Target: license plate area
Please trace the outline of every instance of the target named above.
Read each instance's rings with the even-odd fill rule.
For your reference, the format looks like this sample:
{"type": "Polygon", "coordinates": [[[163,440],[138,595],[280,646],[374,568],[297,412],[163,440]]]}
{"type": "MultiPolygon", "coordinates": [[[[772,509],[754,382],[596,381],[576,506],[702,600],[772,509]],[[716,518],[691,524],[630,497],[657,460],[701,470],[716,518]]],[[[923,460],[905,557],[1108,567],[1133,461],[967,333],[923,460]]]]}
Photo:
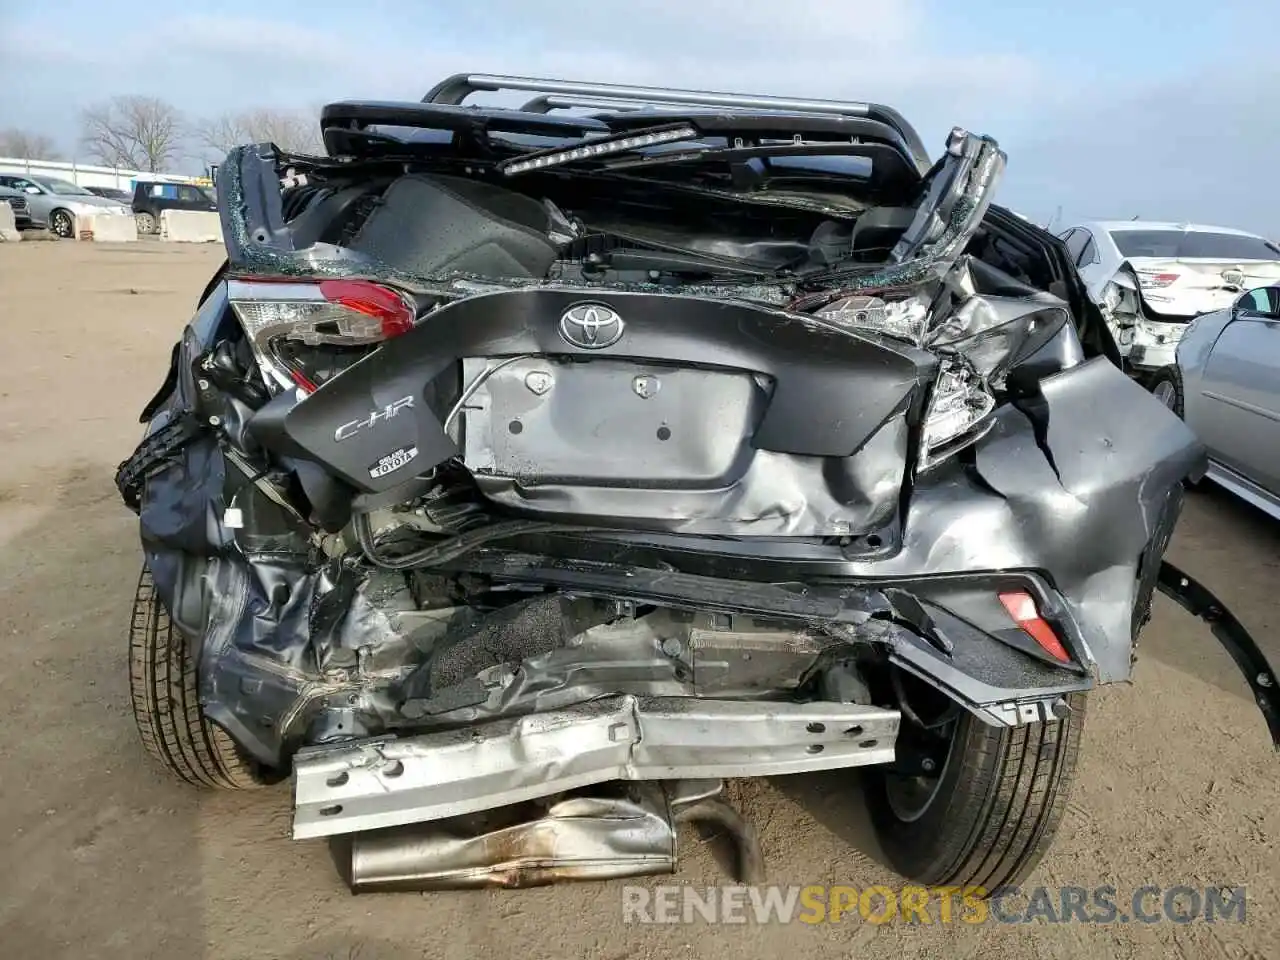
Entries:
{"type": "Polygon", "coordinates": [[[575,361],[546,357],[463,360],[463,384],[481,383],[466,400],[458,416],[466,466],[477,475],[585,485],[704,489],[732,484],[751,464],[751,440],[767,406],[770,378],[743,371],[698,369],[613,359],[575,361]]]}

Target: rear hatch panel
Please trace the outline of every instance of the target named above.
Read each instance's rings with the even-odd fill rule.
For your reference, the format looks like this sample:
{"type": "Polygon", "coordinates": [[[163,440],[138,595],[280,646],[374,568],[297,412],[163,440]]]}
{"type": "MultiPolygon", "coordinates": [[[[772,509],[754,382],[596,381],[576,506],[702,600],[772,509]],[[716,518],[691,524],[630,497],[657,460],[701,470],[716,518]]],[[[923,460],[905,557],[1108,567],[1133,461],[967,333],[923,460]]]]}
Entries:
{"type": "Polygon", "coordinates": [[[427,314],[415,328],[359,362],[308,397],[282,392],[253,416],[248,429],[268,449],[318,463],[359,495],[394,494],[404,482],[461,455],[485,494],[497,503],[540,516],[624,517],[643,526],[693,533],[822,536],[866,532],[894,516],[911,462],[909,439],[921,413],[938,360],[925,351],[761,307],[685,296],[543,288],[488,294],[454,302],[427,314]],[[589,304],[612,317],[618,336],[609,346],[577,346],[562,335],[562,319],[589,304]]]}

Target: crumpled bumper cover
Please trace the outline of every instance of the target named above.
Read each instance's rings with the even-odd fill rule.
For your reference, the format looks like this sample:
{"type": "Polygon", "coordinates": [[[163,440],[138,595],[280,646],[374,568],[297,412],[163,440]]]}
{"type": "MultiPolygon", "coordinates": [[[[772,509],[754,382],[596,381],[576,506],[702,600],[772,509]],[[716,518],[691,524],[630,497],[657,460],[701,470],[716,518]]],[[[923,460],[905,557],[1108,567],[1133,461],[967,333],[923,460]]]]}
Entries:
{"type": "MultiPolygon", "coordinates": [[[[775,575],[690,583],[682,603],[709,609],[762,608],[761,614],[840,626],[843,609],[850,635],[886,645],[899,665],[939,686],[993,723],[1020,722],[1018,711],[1068,691],[1129,677],[1134,637],[1145,617],[1181,500],[1181,480],[1204,471],[1205,451],[1182,422],[1103,358],[1043,380],[1039,397],[1000,408],[992,431],[970,450],[915,478],[892,543],[871,554],[850,555],[838,545],[807,540],[770,542],[775,575]],[[1035,662],[1020,673],[996,654],[976,660],[944,655],[921,631],[894,621],[888,590],[924,597],[924,583],[988,576],[995,572],[1036,578],[1060,604],[1070,650],[1092,670],[1078,672],[1035,662]]],[[[366,695],[356,673],[334,675],[321,668],[365,649],[374,663],[406,650],[405,633],[379,598],[386,585],[341,565],[317,561],[312,543],[282,520],[277,529],[231,530],[223,524],[225,508],[236,495],[248,519],[271,511],[229,466],[212,434],[202,434],[172,454],[148,476],[139,503],[143,541],[158,591],[182,631],[201,642],[200,693],[203,710],[262,763],[278,767],[300,744],[353,731],[354,704],[390,724],[398,718],[396,702],[366,695]]],[[[512,581],[539,582],[606,595],[623,595],[617,575],[592,583],[593,564],[546,564],[511,552],[481,550],[465,560],[469,569],[512,581]]],[[[168,418],[184,415],[196,406],[191,365],[215,327],[199,317],[175,358],[174,383],[152,412],[168,418]]],[[[1235,621],[1227,632],[1247,655],[1237,656],[1274,728],[1274,675],[1235,621]]],[[[624,576],[633,592],[662,602],[685,576],[662,564],[624,576]]],[[[691,559],[753,545],[667,536],[691,559]]],[[[1000,651],[1001,642],[978,633],[966,649],[1000,651]]],[[[960,637],[964,626],[943,625],[960,637]]]]}

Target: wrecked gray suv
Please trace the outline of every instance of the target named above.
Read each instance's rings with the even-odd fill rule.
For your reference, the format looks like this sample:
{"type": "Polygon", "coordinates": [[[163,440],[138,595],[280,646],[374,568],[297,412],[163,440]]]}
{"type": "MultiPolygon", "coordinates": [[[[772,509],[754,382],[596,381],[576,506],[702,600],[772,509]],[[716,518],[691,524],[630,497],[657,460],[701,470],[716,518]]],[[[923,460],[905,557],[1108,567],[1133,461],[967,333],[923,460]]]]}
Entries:
{"type": "Polygon", "coordinates": [[[178,778],[233,789],[293,778],[295,837],[338,837],[354,890],[532,883],[672,871],[677,822],[713,820],[739,841],[744,879],[763,873],[750,823],[721,797],[722,780],[825,770],[865,793],[885,856],[916,882],[996,887],[1023,877],[1048,847],[1067,800],[1090,688],[1126,678],[1157,586],[1206,619],[1243,669],[1276,738],[1280,724],[1273,675],[1246,632],[1199,586],[1162,561],[1188,479],[1205,470],[1205,452],[1183,423],[1121,372],[1115,347],[1057,239],[990,202],[1006,160],[994,140],[954,130],[935,163],[900,114],[880,105],[466,75],[449,78],[418,103],[341,102],[322,111],[326,157],[287,155],[267,143],[233,149],[218,175],[227,257],[173,353],[167,379],[142,414],[147,435],[116,477],[125,502],[139,512],[146,559],[132,625],[132,695],[143,743],[178,778]],[[531,97],[520,109],[466,105],[483,90],[531,97]]]}

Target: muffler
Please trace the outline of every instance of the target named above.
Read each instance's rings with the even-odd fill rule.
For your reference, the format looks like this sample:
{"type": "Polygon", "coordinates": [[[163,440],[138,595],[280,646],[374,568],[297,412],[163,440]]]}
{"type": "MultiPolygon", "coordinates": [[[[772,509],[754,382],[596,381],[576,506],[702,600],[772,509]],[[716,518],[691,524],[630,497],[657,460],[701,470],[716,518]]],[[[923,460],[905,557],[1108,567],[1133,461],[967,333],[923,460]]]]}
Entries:
{"type": "Polygon", "coordinates": [[[421,891],[492,886],[522,888],[574,880],[596,880],[673,873],[676,865],[676,823],[701,822],[719,827],[733,843],[737,861],[734,872],[743,882],[756,883],[763,881],[763,862],[755,834],[735,810],[717,796],[722,786],[716,781],[604,783],[587,794],[572,795],[466,816],[338,837],[333,840],[334,859],[353,892],[421,891]]]}

